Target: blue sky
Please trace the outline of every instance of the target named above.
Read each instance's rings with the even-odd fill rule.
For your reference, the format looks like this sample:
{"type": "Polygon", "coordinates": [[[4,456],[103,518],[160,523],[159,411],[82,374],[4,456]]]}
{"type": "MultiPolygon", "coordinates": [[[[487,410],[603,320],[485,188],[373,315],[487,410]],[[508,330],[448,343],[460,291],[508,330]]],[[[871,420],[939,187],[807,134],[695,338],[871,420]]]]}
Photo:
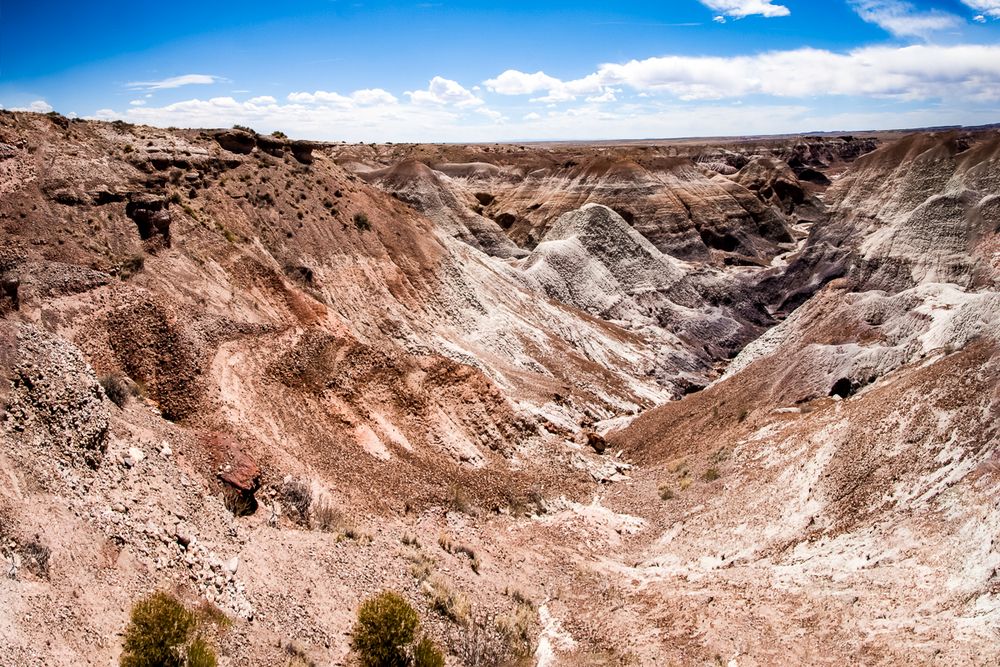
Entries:
{"type": "Polygon", "coordinates": [[[0,8],[0,105],[167,126],[228,126],[239,122],[266,132],[279,129],[292,136],[349,141],[479,141],[671,137],[868,129],[1000,122],[1000,0],[662,0],[658,2],[447,2],[349,2],[326,0],[143,3],[113,0],[105,2],[4,3],[0,8]]]}

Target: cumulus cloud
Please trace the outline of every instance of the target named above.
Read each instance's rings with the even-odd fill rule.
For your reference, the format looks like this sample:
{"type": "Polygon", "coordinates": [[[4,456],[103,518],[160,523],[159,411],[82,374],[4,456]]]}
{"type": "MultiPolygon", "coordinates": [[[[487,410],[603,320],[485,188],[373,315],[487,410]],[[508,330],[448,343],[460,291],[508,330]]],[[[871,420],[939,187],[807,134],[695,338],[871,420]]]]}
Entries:
{"type": "Polygon", "coordinates": [[[414,104],[452,105],[460,108],[478,106],[484,104],[483,100],[454,80],[447,79],[436,75],[429,83],[427,90],[409,91],[405,93],[414,104]]]}
{"type": "Polygon", "coordinates": [[[484,84],[488,90],[505,95],[521,95],[532,94],[542,91],[551,90],[561,85],[561,81],[540,71],[533,73],[526,73],[510,69],[505,71],[495,78],[487,80],[484,84]]]}
{"type": "Polygon", "coordinates": [[[387,91],[380,88],[373,89],[362,89],[345,96],[335,92],[317,90],[313,93],[303,92],[292,92],[286,98],[292,102],[308,104],[323,104],[336,106],[347,109],[359,106],[393,105],[398,103],[398,99],[387,91]]]}
{"type": "Polygon", "coordinates": [[[572,101],[582,95],[599,95],[608,93],[596,74],[590,75],[577,80],[565,82],[539,71],[534,73],[526,73],[515,70],[507,70],[495,78],[483,82],[489,91],[504,95],[521,95],[545,92],[544,96],[533,97],[530,101],[551,104],[572,101]]]}
{"type": "Polygon", "coordinates": [[[157,90],[172,89],[190,85],[209,85],[223,80],[222,78],[214,75],[196,74],[187,74],[154,81],[146,81],[130,82],[125,85],[130,89],[151,90],[157,90]]]}
{"type": "MultiPolygon", "coordinates": [[[[36,100],[31,102],[27,106],[17,107],[12,107],[6,110],[17,112],[26,112],[47,113],[53,111],[53,107],[44,100],[36,100]]],[[[0,108],[5,108],[1,104],[0,108]]]]}
{"type": "Polygon", "coordinates": [[[786,6],[773,3],[777,0],[699,0],[702,4],[721,15],[736,18],[743,18],[748,16],[759,15],[765,17],[775,17],[788,16],[791,12],[786,6]]]}
{"type": "MultiPolygon", "coordinates": [[[[983,18],[988,17],[995,19],[1000,19],[1000,0],[961,0],[964,4],[980,14],[983,18]]],[[[978,15],[974,20],[979,20],[978,15]]]]}
{"type": "Polygon", "coordinates": [[[912,4],[903,0],[850,0],[851,6],[863,20],[876,25],[898,37],[926,37],[932,33],[956,27],[962,22],[957,16],[940,10],[920,11],[912,4]]]}
{"type": "Polygon", "coordinates": [[[844,53],[809,48],[765,53],[751,56],[715,57],[667,56],[600,66],[596,72],[578,80],[564,82],[557,79],[549,83],[548,97],[561,96],[570,91],[585,89],[595,94],[610,87],[627,87],[639,93],[664,93],[686,100],[737,98],[755,94],[779,97],[850,96],[884,97],[905,100],[932,99],[1000,99],[1000,45],[962,45],[952,46],[912,45],[903,47],[867,47],[844,53]]]}

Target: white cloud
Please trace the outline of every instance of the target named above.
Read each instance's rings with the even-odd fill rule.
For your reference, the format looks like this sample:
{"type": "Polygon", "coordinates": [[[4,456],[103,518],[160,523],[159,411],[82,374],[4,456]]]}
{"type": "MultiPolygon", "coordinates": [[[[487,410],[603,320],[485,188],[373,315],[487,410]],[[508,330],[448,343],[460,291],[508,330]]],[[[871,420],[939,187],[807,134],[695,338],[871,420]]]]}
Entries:
{"type": "MultiPolygon", "coordinates": [[[[1000,19],[1000,0],[960,0],[966,5],[972,9],[980,13],[984,20],[988,17],[995,19],[1000,19]]],[[[979,20],[978,15],[974,20],[979,20]]]]}
{"type": "Polygon", "coordinates": [[[791,12],[786,6],[773,4],[776,0],[699,0],[702,4],[721,15],[736,18],[743,18],[748,16],[757,15],[765,17],[775,17],[788,16],[791,12]]]}
{"type": "Polygon", "coordinates": [[[515,70],[506,70],[495,78],[487,80],[483,83],[490,91],[505,95],[524,95],[552,89],[561,85],[561,81],[540,71],[533,73],[526,73],[515,70]]]}
{"type": "Polygon", "coordinates": [[[405,93],[411,100],[415,104],[453,105],[459,108],[477,106],[484,104],[483,100],[457,82],[436,75],[429,83],[427,90],[409,91],[405,93]]]}
{"type": "Polygon", "coordinates": [[[361,106],[393,105],[398,103],[398,99],[383,89],[377,88],[373,89],[363,89],[355,91],[347,96],[335,92],[323,91],[316,91],[312,93],[302,92],[292,92],[286,98],[292,102],[311,104],[322,104],[338,106],[346,109],[361,106]]]}
{"type": "MultiPolygon", "coordinates": [[[[498,126],[507,121],[502,113],[480,104],[461,106],[437,104],[362,104],[353,100],[354,94],[347,96],[319,91],[315,93],[291,93],[286,101],[280,102],[269,96],[256,97],[241,101],[229,96],[186,100],[159,107],[143,106],[117,110],[107,108],[98,110],[92,117],[105,120],[121,119],[131,122],[164,127],[227,127],[237,124],[249,126],[263,132],[281,130],[290,135],[305,138],[368,141],[405,140],[410,137],[430,141],[439,141],[454,137],[459,128],[479,132],[482,137],[494,136],[498,126]]],[[[368,102],[382,96],[365,91],[357,96],[360,101],[368,102]]]]}
{"type": "Polygon", "coordinates": [[[851,6],[864,21],[875,24],[894,35],[900,37],[927,37],[930,33],[957,27],[961,22],[957,16],[940,10],[920,11],[912,4],[904,0],[850,0],[851,6]]]}
{"type": "Polygon", "coordinates": [[[903,47],[867,47],[844,53],[813,49],[769,52],[751,56],[717,57],[670,56],[601,65],[595,73],[574,81],[553,80],[547,96],[534,100],[566,99],[567,92],[587,89],[596,93],[610,87],[628,87],[637,92],[667,94],[686,100],[738,98],[756,94],[780,97],[847,96],[887,97],[906,100],[929,99],[1000,99],[1000,45],[960,45],[952,46],[912,45],[903,47]]]}
{"type": "Polygon", "coordinates": [[[480,106],[475,109],[475,112],[483,115],[495,122],[500,122],[504,120],[504,117],[502,113],[484,106],[480,106]]]}
{"type": "Polygon", "coordinates": [[[131,89],[156,90],[171,89],[189,85],[209,85],[223,80],[222,78],[214,75],[194,74],[187,74],[154,81],[129,82],[125,86],[131,89]]]}
{"type": "Polygon", "coordinates": [[[349,108],[355,105],[350,97],[335,92],[321,91],[315,91],[314,93],[300,92],[295,92],[291,93],[286,97],[289,101],[298,103],[313,104],[319,103],[349,108]]]}
{"type": "Polygon", "coordinates": [[[504,95],[521,95],[546,92],[545,96],[539,96],[531,99],[532,102],[551,104],[573,101],[580,95],[598,95],[607,93],[595,74],[574,81],[564,82],[543,72],[527,73],[516,70],[507,70],[495,78],[483,82],[489,91],[504,95]]]}
{"type": "Polygon", "coordinates": [[[722,24],[728,23],[725,17],[721,15],[715,15],[712,20],[717,23],[722,24]]]}
{"type": "Polygon", "coordinates": [[[985,23],[986,21],[986,17],[981,14],[979,15],[974,16],[972,20],[978,23],[985,23]]]}
{"type": "Polygon", "coordinates": [[[615,89],[607,88],[603,94],[587,97],[585,101],[595,103],[608,103],[617,101],[616,93],[615,89]]]}
{"type": "MultiPolygon", "coordinates": [[[[7,110],[17,112],[26,112],[47,113],[54,110],[52,106],[43,100],[35,100],[23,107],[12,107],[7,110]]],[[[0,108],[3,108],[1,104],[0,108]]]]}
{"type": "Polygon", "coordinates": [[[516,120],[497,120],[477,107],[461,111],[446,106],[405,104],[345,109],[335,105],[288,103],[257,105],[224,97],[205,100],[193,99],[161,107],[130,108],[122,112],[104,108],[94,115],[105,120],[118,119],[164,127],[227,127],[239,123],[267,133],[279,129],[292,136],[323,140],[374,141],[482,141],[566,139],[588,140],[618,138],[740,135],[895,128],[995,122],[995,104],[974,106],[958,100],[914,110],[875,109],[850,113],[825,113],[823,104],[743,104],[736,111],[731,103],[663,103],[649,98],[640,104],[588,104],[544,113],[531,112],[516,120]]]}
{"type": "Polygon", "coordinates": [[[134,99],[129,102],[130,105],[135,106],[142,106],[146,104],[147,103],[145,99],[134,99]]]}
{"type": "Polygon", "coordinates": [[[351,95],[351,99],[356,103],[362,106],[381,105],[390,105],[398,103],[398,99],[386,90],[378,88],[372,89],[364,89],[355,91],[351,95]]]}

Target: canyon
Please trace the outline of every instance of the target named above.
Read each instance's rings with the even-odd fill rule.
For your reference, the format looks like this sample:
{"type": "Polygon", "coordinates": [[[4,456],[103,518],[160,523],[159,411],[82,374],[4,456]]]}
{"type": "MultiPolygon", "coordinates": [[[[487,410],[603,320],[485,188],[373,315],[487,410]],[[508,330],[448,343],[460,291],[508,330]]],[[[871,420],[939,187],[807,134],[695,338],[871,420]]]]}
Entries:
{"type": "Polygon", "coordinates": [[[469,628],[518,639],[507,665],[996,664],[1000,620],[1000,132],[992,128],[678,141],[502,144],[353,144],[292,140],[247,129],[179,130],[0,110],[0,557],[0,655],[11,665],[104,665],[116,662],[133,600],[160,588],[216,605],[233,623],[219,641],[220,665],[352,664],[349,633],[360,602],[384,589],[399,591],[416,609],[451,664],[466,664],[469,628]]]}

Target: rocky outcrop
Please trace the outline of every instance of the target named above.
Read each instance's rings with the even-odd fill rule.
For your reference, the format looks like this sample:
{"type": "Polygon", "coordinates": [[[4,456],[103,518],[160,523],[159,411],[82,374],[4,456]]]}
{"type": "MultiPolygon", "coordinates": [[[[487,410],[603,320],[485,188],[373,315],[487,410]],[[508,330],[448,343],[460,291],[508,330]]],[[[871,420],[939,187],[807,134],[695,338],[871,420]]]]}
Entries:
{"type": "Polygon", "coordinates": [[[218,144],[225,150],[242,155],[250,154],[257,145],[257,136],[242,130],[226,130],[215,133],[213,137],[218,144]]]}
{"type": "Polygon", "coordinates": [[[527,253],[517,247],[506,235],[497,223],[481,215],[482,205],[475,195],[471,195],[446,175],[435,171],[418,161],[410,160],[387,169],[370,171],[362,174],[363,178],[432,219],[444,232],[490,255],[505,258],[523,256],[527,253]]]}
{"type": "Polygon", "coordinates": [[[311,164],[314,159],[313,151],[321,144],[314,142],[299,140],[289,140],[281,136],[272,135],[268,136],[257,134],[241,129],[215,131],[211,136],[224,150],[241,155],[249,155],[256,149],[274,157],[282,157],[289,151],[297,161],[304,164],[311,164]]]}
{"type": "Polygon", "coordinates": [[[136,194],[131,197],[126,207],[126,215],[135,222],[140,238],[152,247],[159,245],[170,247],[170,232],[171,216],[169,210],[169,202],[160,196],[147,194],[136,194]]]}
{"type": "Polygon", "coordinates": [[[71,460],[81,460],[91,466],[98,466],[107,446],[109,426],[109,401],[103,400],[104,394],[95,374],[78,349],[64,340],[26,324],[0,322],[0,358],[4,382],[10,384],[3,416],[5,428],[28,438],[37,446],[47,448],[71,460]]]}

